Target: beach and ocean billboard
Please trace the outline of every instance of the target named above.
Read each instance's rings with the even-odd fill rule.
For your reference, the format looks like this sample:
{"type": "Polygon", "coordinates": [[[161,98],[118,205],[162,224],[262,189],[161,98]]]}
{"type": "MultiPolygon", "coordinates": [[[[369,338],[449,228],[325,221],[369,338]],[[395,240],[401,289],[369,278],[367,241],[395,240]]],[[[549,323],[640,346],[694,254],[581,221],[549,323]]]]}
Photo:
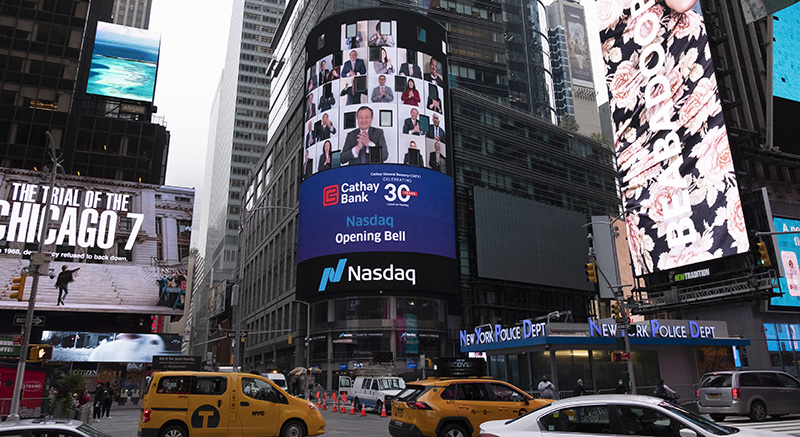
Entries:
{"type": "Polygon", "coordinates": [[[160,47],[160,33],[148,30],[102,22],[98,22],[86,94],[91,94],[128,100],[147,102],[153,102],[160,47]]]}

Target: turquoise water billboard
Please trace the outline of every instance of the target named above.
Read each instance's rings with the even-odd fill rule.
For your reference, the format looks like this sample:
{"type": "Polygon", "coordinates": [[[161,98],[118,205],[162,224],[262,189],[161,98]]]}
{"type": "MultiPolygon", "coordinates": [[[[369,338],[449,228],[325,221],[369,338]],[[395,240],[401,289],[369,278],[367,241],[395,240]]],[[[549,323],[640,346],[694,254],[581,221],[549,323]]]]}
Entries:
{"type": "Polygon", "coordinates": [[[129,100],[152,102],[154,93],[160,45],[160,34],[157,32],[98,21],[98,24],[86,93],[129,100]]]}

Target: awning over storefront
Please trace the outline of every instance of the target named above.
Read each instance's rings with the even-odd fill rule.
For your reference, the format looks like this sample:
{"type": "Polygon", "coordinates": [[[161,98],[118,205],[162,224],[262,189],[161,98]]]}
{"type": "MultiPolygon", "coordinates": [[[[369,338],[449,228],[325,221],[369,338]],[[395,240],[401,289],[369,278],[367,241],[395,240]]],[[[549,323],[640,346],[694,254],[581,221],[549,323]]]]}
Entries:
{"type": "Polygon", "coordinates": [[[529,320],[524,320],[514,326],[486,325],[475,327],[472,331],[462,330],[460,334],[460,349],[462,353],[477,352],[508,351],[512,353],[519,350],[572,349],[614,349],[618,347],[618,341],[629,335],[632,350],[644,350],[661,346],[750,346],[749,339],[729,337],[726,323],[721,321],[650,320],[631,324],[630,334],[612,319],[603,319],[583,324],[559,323],[534,323],[529,320]]]}

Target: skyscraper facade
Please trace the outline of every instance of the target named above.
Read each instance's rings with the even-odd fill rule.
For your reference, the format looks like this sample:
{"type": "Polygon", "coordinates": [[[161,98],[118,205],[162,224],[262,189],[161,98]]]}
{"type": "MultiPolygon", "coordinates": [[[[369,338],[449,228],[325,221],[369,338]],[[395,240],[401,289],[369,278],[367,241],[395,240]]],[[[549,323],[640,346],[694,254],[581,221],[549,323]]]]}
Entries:
{"type": "Polygon", "coordinates": [[[144,29],[149,28],[150,13],[152,8],[152,0],[114,0],[113,13],[113,22],[117,24],[144,29]]]}
{"type": "Polygon", "coordinates": [[[554,78],[555,109],[559,118],[571,117],[576,122],[581,133],[588,135],[601,133],[600,121],[594,84],[589,44],[590,38],[594,36],[588,34],[583,7],[577,1],[559,0],[550,4],[547,8],[550,50],[552,54],[552,71],[554,78]]]}
{"type": "MultiPolygon", "coordinates": [[[[63,169],[70,174],[157,184],[164,183],[169,138],[164,119],[153,114],[153,86],[142,96],[134,97],[118,94],[119,88],[110,87],[112,96],[88,87],[98,29],[112,19],[112,0],[79,1],[75,0],[42,4],[22,3],[5,5],[0,43],[2,99],[0,103],[0,142],[1,164],[6,167],[32,169],[37,168],[47,161],[45,131],[51,132],[56,146],[64,155],[63,169]]],[[[154,76],[157,50],[148,71],[154,76]]]]}
{"type": "MultiPolygon", "coordinates": [[[[469,3],[441,1],[422,6],[401,1],[349,1],[293,2],[284,14],[274,41],[274,58],[267,72],[272,78],[268,146],[248,178],[245,202],[246,224],[240,263],[250,271],[241,278],[243,329],[260,334],[245,339],[243,364],[248,368],[282,370],[309,362],[330,372],[319,382],[335,384],[332,374],[341,366],[349,368],[369,359],[370,352],[394,352],[396,364],[418,361],[419,355],[398,347],[400,335],[408,334],[406,319],[400,324],[398,314],[424,314],[439,321],[435,352],[445,357],[459,353],[453,338],[460,327],[516,320],[528,316],[568,310],[579,319],[588,317],[591,286],[582,278],[588,245],[583,227],[592,215],[613,214],[618,210],[611,151],[598,142],[555,126],[545,26],[530,19],[545,16],[544,8],[512,2],[469,3]],[[307,128],[308,90],[306,39],[318,23],[339,11],[344,18],[352,8],[391,6],[416,12],[438,21],[447,31],[447,66],[443,69],[450,88],[451,125],[452,155],[447,158],[454,177],[456,269],[440,273],[458,277],[456,289],[440,290],[444,297],[422,299],[413,293],[364,296],[360,292],[340,298],[312,298],[300,284],[310,279],[319,283],[319,276],[296,278],[298,257],[297,241],[300,224],[295,208],[304,208],[297,194],[305,162],[305,139],[316,127],[307,128]],[[515,245],[504,265],[491,260],[506,244],[515,245]],[[360,355],[343,345],[358,343],[360,355]],[[519,42],[524,39],[539,41],[539,46],[519,42]],[[517,16],[524,10],[525,21],[517,16]]],[[[394,81],[406,59],[394,59],[394,81]]],[[[332,93],[339,105],[349,96],[332,93]]],[[[324,176],[315,173],[306,183],[324,176]]],[[[310,101],[319,108],[316,93],[310,101]]]]}
{"type": "Polygon", "coordinates": [[[210,126],[207,150],[207,178],[200,200],[202,210],[195,223],[195,244],[198,249],[197,274],[194,285],[198,301],[206,300],[213,283],[225,280],[232,280],[235,272],[242,202],[246,178],[259,156],[263,154],[267,142],[268,108],[270,97],[270,84],[265,72],[272,55],[271,43],[283,9],[283,2],[275,0],[242,0],[233,2],[233,6],[225,65],[217,92],[210,126]]]}

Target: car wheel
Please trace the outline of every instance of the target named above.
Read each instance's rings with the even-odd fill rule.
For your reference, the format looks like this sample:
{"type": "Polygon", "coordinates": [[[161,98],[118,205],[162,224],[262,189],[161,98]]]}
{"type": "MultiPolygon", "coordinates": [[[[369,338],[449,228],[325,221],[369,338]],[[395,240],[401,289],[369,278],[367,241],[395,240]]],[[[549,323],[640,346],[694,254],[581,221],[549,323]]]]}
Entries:
{"type": "Polygon", "coordinates": [[[760,422],[765,420],[767,416],[767,412],[766,407],[761,401],[755,401],[751,404],[749,416],[752,421],[756,421],[760,422]]]}
{"type": "Polygon", "coordinates": [[[281,432],[281,437],[305,437],[307,434],[304,425],[298,421],[294,420],[288,422],[283,425],[281,432]]]}
{"type": "Polygon", "coordinates": [[[710,414],[711,419],[717,422],[721,422],[725,420],[726,416],[722,414],[710,414]]]}
{"type": "Polygon", "coordinates": [[[451,424],[444,426],[438,435],[438,437],[469,437],[465,430],[461,425],[455,424],[451,424]]]}
{"type": "Polygon", "coordinates": [[[527,414],[527,410],[523,409],[520,409],[518,413],[520,415],[518,416],[522,416],[526,414],[527,414]]]}
{"type": "Polygon", "coordinates": [[[184,427],[177,425],[172,425],[163,429],[160,434],[160,437],[188,437],[188,433],[184,427]]]}
{"type": "Polygon", "coordinates": [[[383,404],[382,401],[378,400],[376,404],[376,411],[379,415],[381,411],[381,409],[383,404]]]}

